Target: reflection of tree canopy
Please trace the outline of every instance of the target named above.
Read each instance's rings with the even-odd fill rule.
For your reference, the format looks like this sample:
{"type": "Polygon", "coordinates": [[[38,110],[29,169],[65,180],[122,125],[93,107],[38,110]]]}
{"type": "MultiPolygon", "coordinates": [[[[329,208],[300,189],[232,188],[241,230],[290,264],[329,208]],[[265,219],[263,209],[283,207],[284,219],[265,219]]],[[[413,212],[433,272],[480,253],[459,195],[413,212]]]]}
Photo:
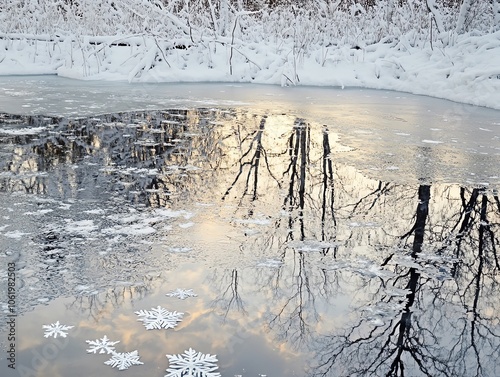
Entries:
{"type": "Polygon", "coordinates": [[[194,111],[180,110],[120,113],[90,118],[67,119],[49,118],[38,116],[24,117],[3,115],[2,118],[8,128],[2,132],[8,135],[1,140],[2,149],[8,150],[11,158],[3,162],[2,169],[5,173],[2,178],[0,188],[7,191],[24,191],[28,193],[55,194],[70,198],[80,188],[87,188],[90,182],[107,187],[105,191],[124,193],[134,200],[145,201],[151,206],[165,205],[173,195],[182,195],[193,182],[196,163],[205,164],[207,155],[212,156],[210,163],[214,169],[217,163],[218,135],[212,123],[219,118],[224,119],[228,114],[205,110],[194,111]],[[18,127],[23,127],[26,134],[20,134],[18,127]],[[91,167],[98,165],[100,170],[91,167]]]}
{"type": "MultiPolygon", "coordinates": [[[[52,214],[29,236],[33,242],[19,245],[22,263],[18,266],[28,266],[31,270],[24,279],[30,287],[30,292],[22,292],[18,304],[19,314],[39,303],[38,299],[49,300],[66,294],[77,294],[93,316],[98,308],[98,295],[111,295],[124,285],[137,292],[150,285],[150,273],[164,262],[142,253],[147,247],[136,244],[134,236],[126,233],[107,233],[130,211],[142,210],[142,203],[153,207],[170,205],[172,196],[181,197],[203,178],[202,170],[209,176],[214,173],[209,169],[201,170],[208,163],[215,168],[219,162],[218,133],[214,121],[232,117],[232,113],[207,110],[173,110],[162,112],[135,112],[74,119],[52,118],[40,116],[18,116],[0,115],[0,150],[3,154],[0,164],[0,190],[8,193],[20,191],[31,195],[19,200],[34,212],[24,214],[31,221],[37,218],[37,208],[52,214]],[[95,215],[87,210],[99,210],[95,215]],[[85,223],[91,226],[85,232],[85,223]]],[[[147,226],[147,214],[141,214],[135,227],[147,226]]]]}
{"type": "Polygon", "coordinates": [[[429,223],[430,186],[420,186],[414,225],[402,238],[404,245],[407,238],[414,236],[410,252],[404,253],[406,246],[383,260],[381,266],[392,270],[391,277],[380,280],[380,287],[373,296],[370,314],[336,334],[320,336],[318,343],[320,357],[314,375],[331,375],[361,376],[372,375],[402,376],[408,375],[443,376],[493,376],[498,374],[498,365],[493,361],[500,350],[499,315],[493,311],[493,307],[498,307],[498,273],[497,252],[498,239],[492,228],[492,218],[498,227],[499,212],[497,208],[488,210],[488,202],[497,203],[494,195],[490,200],[484,190],[472,189],[470,200],[466,200],[464,188],[460,189],[460,202],[463,208],[454,208],[459,214],[451,213],[459,221],[453,226],[449,225],[449,219],[443,216],[440,220],[448,224],[447,231],[461,227],[454,235],[442,230],[443,223],[429,223]],[[388,287],[403,288],[406,296],[387,294],[388,287]],[[436,248],[433,244],[444,245],[436,248]],[[464,242],[470,243],[465,248],[464,242]],[[450,274],[444,273],[447,268],[450,274]]]}
{"type": "MultiPolygon", "coordinates": [[[[307,344],[318,357],[312,364],[311,374],[326,376],[404,375],[451,376],[465,375],[492,376],[499,374],[494,360],[500,346],[499,316],[492,309],[498,306],[498,238],[496,234],[500,217],[499,197],[480,189],[469,189],[452,185],[431,187],[425,184],[415,188],[389,182],[374,182],[353,173],[347,168],[335,162],[335,153],[331,152],[328,130],[310,126],[305,121],[298,119],[287,124],[289,134],[273,150],[266,134],[248,132],[251,138],[242,137],[240,167],[229,189],[245,195],[258,187],[257,180],[272,182],[269,177],[283,177],[275,185],[275,190],[282,190],[281,213],[267,232],[251,242],[247,240],[241,247],[263,254],[262,249],[278,256],[283,264],[267,274],[261,271],[257,274],[260,287],[267,291],[274,304],[267,316],[270,326],[278,338],[294,344],[307,344]],[[335,296],[347,289],[361,292],[354,302],[360,301],[342,327],[326,332],[317,330],[328,317],[322,315],[324,302],[335,303],[335,296]],[[256,153],[264,142],[267,146],[266,172],[258,176],[255,166],[256,153]],[[237,188],[236,183],[242,178],[245,165],[249,167],[243,184],[237,188]]],[[[255,206],[267,196],[252,197],[255,206]]],[[[247,210],[240,200],[241,211],[247,210]]]]}
{"type": "Polygon", "coordinates": [[[117,286],[105,292],[86,295],[82,295],[76,296],[72,302],[66,306],[70,309],[76,310],[81,313],[85,313],[96,322],[108,316],[113,310],[119,308],[124,304],[130,301],[136,300],[137,301],[146,296],[147,292],[152,288],[148,285],[126,286],[117,286]]]}
{"type": "MultiPolygon", "coordinates": [[[[236,203],[236,215],[241,211],[244,219],[250,220],[259,215],[258,210],[263,210],[259,202],[275,206],[279,199],[283,214],[274,221],[272,231],[258,238],[258,247],[249,240],[241,247],[256,250],[282,249],[283,245],[295,240],[303,241],[307,238],[314,238],[318,229],[322,230],[320,236],[323,241],[331,241],[334,233],[335,217],[333,210],[334,191],[333,186],[333,166],[330,156],[329,130],[324,129],[320,139],[311,140],[311,126],[303,120],[284,116],[269,120],[266,115],[252,122],[247,122],[244,126],[238,125],[233,128],[233,142],[229,144],[234,155],[233,160],[237,161],[233,168],[236,172],[223,197],[226,201],[230,200],[229,194],[232,193],[236,203]],[[310,153],[311,144],[322,147],[321,153],[310,153]],[[319,210],[322,218],[317,220],[316,214],[319,210]],[[321,185],[316,185],[317,178],[321,178],[321,185]],[[317,198],[322,202],[319,208],[317,205],[317,198]]],[[[314,307],[314,288],[308,276],[308,271],[311,267],[306,255],[291,249],[285,249],[279,259],[286,259],[288,254],[294,261],[296,274],[288,284],[297,288],[293,295],[283,300],[280,312],[269,317],[272,325],[280,333],[280,338],[304,343],[310,332],[311,311],[314,307]]],[[[234,284],[225,289],[217,289],[220,293],[216,303],[227,302],[226,313],[239,301],[227,299],[227,292],[233,292],[234,284]]],[[[280,297],[280,280],[285,278],[280,271],[267,281],[267,287],[276,287],[275,298],[280,297]]],[[[327,253],[331,246],[326,246],[321,248],[327,253]]],[[[232,270],[230,275],[234,276],[236,270],[232,270]]],[[[230,298],[240,297],[231,294],[230,298]]]]}
{"type": "Polygon", "coordinates": [[[255,201],[258,197],[259,170],[262,158],[264,160],[266,170],[273,179],[276,179],[270,169],[266,149],[263,145],[262,142],[263,133],[265,128],[266,116],[263,116],[260,122],[259,129],[256,131],[250,131],[250,134],[244,136],[240,134],[244,132],[239,126],[235,133],[239,141],[239,147],[244,148],[245,141],[250,140],[250,143],[246,150],[242,154],[238,161],[239,169],[233,181],[222,197],[223,201],[228,196],[235,185],[242,176],[246,170],[245,184],[242,196],[248,195],[249,191],[251,191],[251,201],[255,201]],[[248,156],[250,161],[244,161],[248,156]]]}
{"type": "MultiPolygon", "coordinates": [[[[310,349],[313,355],[310,374],[320,376],[399,376],[410,375],[439,376],[500,376],[496,361],[500,351],[499,239],[500,201],[495,190],[444,185],[410,187],[400,183],[368,179],[352,168],[338,162],[333,130],[290,116],[259,116],[241,112],[203,110],[197,111],[176,111],[111,115],[94,119],[66,121],[40,119],[27,121],[33,127],[44,126],[48,129],[36,135],[8,136],[1,140],[3,151],[9,151],[0,180],[1,190],[61,194],[92,184],[106,186],[99,192],[116,191],[136,202],[155,207],[169,206],[176,200],[224,200],[223,213],[234,228],[246,224],[238,251],[248,265],[223,265],[217,268],[210,283],[219,294],[212,303],[225,316],[251,314],[245,301],[252,290],[266,298],[265,319],[277,338],[310,349]],[[339,299],[351,298],[350,313],[338,319],[339,299]],[[261,261],[272,258],[273,267],[255,270],[248,267],[249,260],[261,261]],[[269,225],[254,225],[261,220],[269,221],[269,225]]],[[[57,265],[64,265],[64,254],[55,239],[46,244],[57,265]]],[[[119,261],[103,258],[111,269],[119,261]]]]}
{"type": "Polygon", "coordinates": [[[244,306],[244,302],[238,289],[239,289],[240,280],[239,273],[237,268],[233,268],[232,270],[227,269],[221,270],[223,271],[214,270],[211,279],[212,284],[220,294],[212,301],[212,307],[216,310],[221,310],[225,319],[229,312],[233,310],[243,314],[247,314],[244,306]]]}

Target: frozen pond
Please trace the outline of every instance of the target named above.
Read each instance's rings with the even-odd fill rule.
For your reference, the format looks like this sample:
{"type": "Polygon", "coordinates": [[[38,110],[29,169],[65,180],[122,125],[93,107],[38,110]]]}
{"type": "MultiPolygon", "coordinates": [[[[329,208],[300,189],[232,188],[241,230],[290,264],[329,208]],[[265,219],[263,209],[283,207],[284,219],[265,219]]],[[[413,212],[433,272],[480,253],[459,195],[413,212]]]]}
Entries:
{"type": "Polygon", "coordinates": [[[1,342],[0,371],[1,376],[65,376],[128,375],[165,376],[170,363],[166,355],[180,354],[189,349],[217,356],[221,376],[364,376],[368,375],[451,376],[498,376],[500,340],[500,263],[499,258],[500,112],[394,92],[355,89],[285,88],[251,85],[197,84],[135,85],[73,81],[54,77],[0,77],[0,272],[1,342]],[[106,336],[116,343],[116,352],[138,351],[142,363],[122,372],[104,364],[111,355],[87,353],[88,341],[106,336]],[[6,296],[10,266],[16,266],[16,372],[7,367],[9,304],[6,296]],[[135,312],[159,307],[184,314],[174,328],[147,330],[135,312]],[[42,326],[58,322],[72,327],[65,338],[45,338],[42,326]],[[181,299],[165,295],[178,289],[191,289],[197,296],[181,299]]]}

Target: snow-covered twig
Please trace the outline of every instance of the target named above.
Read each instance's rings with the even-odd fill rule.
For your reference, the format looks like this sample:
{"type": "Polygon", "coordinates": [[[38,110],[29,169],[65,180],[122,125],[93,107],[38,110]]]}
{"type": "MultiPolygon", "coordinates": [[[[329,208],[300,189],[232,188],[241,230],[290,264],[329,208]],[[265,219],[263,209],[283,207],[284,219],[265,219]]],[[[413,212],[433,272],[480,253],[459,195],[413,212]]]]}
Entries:
{"type": "Polygon", "coordinates": [[[163,50],[160,46],[156,38],[153,38],[158,49],[162,55],[165,62],[166,62],[170,69],[171,67],[171,66],[167,59],[166,58],[165,54],[164,54],[163,50]]]}
{"type": "Polygon", "coordinates": [[[236,17],[234,21],[234,24],[232,32],[232,37],[230,47],[230,54],[229,61],[230,71],[230,75],[232,75],[233,70],[232,65],[232,61],[234,45],[234,40],[235,32],[237,25],[238,21],[238,17],[236,17]]]}

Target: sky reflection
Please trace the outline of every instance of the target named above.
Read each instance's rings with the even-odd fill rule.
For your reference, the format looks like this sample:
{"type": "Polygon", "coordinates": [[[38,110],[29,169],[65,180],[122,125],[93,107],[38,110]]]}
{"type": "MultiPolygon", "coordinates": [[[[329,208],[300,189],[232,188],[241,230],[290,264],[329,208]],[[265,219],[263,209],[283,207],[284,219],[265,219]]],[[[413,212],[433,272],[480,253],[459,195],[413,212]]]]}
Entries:
{"type": "MultiPolygon", "coordinates": [[[[115,114],[78,120],[32,117],[4,123],[1,128],[38,127],[37,135],[8,133],[1,139],[0,207],[5,215],[0,222],[0,240],[5,260],[16,259],[20,279],[18,363],[42,376],[68,376],[78,368],[85,375],[113,375],[118,372],[103,364],[107,356],[86,354],[86,341],[106,336],[119,342],[117,351],[139,351],[144,366],[133,366],[123,374],[164,375],[168,364],[165,354],[180,353],[191,347],[204,353],[217,354],[222,375],[327,376],[402,375],[403,370],[415,375],[498,375],[495,355],[500,347],[499,288],[498,231],[500,212],[496,177],[483,184],[468,184],[453,170],[462,164],[448,163],[446,149],[428,142],[426,147],[401,145],[398,138],[385,140],[385,144],[410,154],[392,170],[377,164],[369,175],[356,164],[369,153],[381,158],[381,148],[373,134],[362,133],[364,150],[340,137],[334,128],[288,114],[257,114],[241,109],[174,110],[115,114]],[[147,331],[133,312],[160,306],[186,313],[176,329],[147,331]],[[42,326],[58,320],[75,327],[63,344],[43,337],[42,326]],[[175,288],[193,289],[199,296],[181,300],[164,295],[175,288]],[[455,181],[434,179],[445,169],[455,181]],[[425,164],[418,163],[419,152],[425,164]]],[[[483,172],[468,156],[459,155],[469,162],[466,170],[482,176],[483,172]]]]}

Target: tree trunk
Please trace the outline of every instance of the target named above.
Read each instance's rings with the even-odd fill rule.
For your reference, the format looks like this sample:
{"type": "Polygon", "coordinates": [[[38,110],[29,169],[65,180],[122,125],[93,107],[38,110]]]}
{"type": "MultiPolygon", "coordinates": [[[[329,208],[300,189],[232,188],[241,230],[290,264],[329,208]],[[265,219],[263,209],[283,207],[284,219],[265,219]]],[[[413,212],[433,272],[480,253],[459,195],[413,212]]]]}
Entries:
{"type": "Polygon", "coordinates": [[[385,15],[388,31],[390,26],[390,25],[392,22],[393,13],[394,13],[396,6],[396,1],[394,0],[388,0],[387,3],[387,8],[386,15],[385,15]]]}
{"type": "Polygon", "coordinates": [[[494,31],[496,31],[500,30],[500,0],[492,0],[493,2],[494,23],[494,31]]]}
{"type": "Polygon", "coordinates": [[[465,24],[467,17],[470,13],[472,6],[472,0],[463,0],[460,9],[460,11],[456,27],[456,32],[459,34],[466,31],[465,28],[465,24]]]}
{"type": "Polygon", "coordinates": [[[228,27],[229,19],[229,7],[228,0],[221,0],[220,4],[219,23],[219,31],[221,36],[226,36],[228,27]]]}
{"type": "Polygon", "coordinates": [[[445,30],[441,14],[436,3],[436,0],[426,0],[428,10],[432,15],[434,21],[438,31],[438,33],[441,33],[445,31],[445,30]]]}

